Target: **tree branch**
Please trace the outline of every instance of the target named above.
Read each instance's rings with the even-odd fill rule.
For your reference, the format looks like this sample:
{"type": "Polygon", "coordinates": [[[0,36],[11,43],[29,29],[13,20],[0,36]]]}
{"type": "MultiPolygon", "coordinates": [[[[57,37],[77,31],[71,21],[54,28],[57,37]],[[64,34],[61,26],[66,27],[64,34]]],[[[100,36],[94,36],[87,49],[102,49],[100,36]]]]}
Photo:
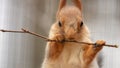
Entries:
{"type": "MultiPolygon", "coordinates": [[[[49,39],[46,37],[39,34],[37,34],[35,33],[22,28],[21,31],[10,30],[6,30],[2,29],[0,31],[3,32],[7,32],[20,33],[27,33],[41,38],[47,41],[52,42],[61,42],[59,41],[49,39]]],[[[73,40],[65,40],[62,42],[73,42],[81,44],[93,45],[97,45],[94,43],[81,42],[73,40]]],[[[110,45],[106,44],[102,46],[114,47],[117,48],[119,47],[116,45],[110,45]]]]}

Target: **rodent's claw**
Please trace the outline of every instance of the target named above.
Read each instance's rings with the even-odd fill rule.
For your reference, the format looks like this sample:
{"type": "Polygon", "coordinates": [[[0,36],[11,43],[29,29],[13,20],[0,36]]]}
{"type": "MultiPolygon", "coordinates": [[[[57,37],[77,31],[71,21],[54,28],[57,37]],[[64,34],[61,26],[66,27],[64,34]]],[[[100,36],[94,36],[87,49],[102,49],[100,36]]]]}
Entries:
{"type": "Polygon", "coordinates": [[[101,50],[105,44],[106,42],[102,40],[97,40],[94,46],[95,51],[97,52],[101,50]]]}
{"type": "Polygon", "coordinates": [[[97,40],[95,44],[95,47],[100,47],[104,45],[105,45],[106,42],[102,40],[97,40]]]}
{"type": "Polygon", "coordinates": [[[55,40],[58,42],[64,42],[65,38],[64,39],[64,35],[58,34],[54,37],[54,41],[55,40]]]}

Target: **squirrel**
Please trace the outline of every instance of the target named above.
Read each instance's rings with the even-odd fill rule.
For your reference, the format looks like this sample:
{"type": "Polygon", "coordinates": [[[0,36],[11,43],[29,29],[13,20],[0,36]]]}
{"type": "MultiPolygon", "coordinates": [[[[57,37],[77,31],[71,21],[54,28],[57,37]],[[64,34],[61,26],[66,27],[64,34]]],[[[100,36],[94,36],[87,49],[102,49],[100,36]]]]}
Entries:
{"type": "Polygon", "coordinates": [[[76,40],[82,42],[86,42],[90,43],[92,42],[90,38],[90,33],[87,27],[83,21],[82,14],[81,10],[82,12],[81,0],[72,0],[72,1],[74,5],[68,6],[66,6],[66,0],[60,0],[60,2],[57,14],[56,15],[56,21],[52,26],[50,30],[49,37],[49,39],[53,40],[62,41],[60,42],[47,42],[45,54],[45,57],[43,61],[42,66],[41,68],[100,68],[98,62],[97,63],[97,58],[99,53],[102,49],[105,44],[105,41],[101,40],[97,40],[96,43],[96,45],[100,45],[95,47],[93,45],[81,44],[76,43],[72,42],[63,42],[63,40],[76,40]]]}

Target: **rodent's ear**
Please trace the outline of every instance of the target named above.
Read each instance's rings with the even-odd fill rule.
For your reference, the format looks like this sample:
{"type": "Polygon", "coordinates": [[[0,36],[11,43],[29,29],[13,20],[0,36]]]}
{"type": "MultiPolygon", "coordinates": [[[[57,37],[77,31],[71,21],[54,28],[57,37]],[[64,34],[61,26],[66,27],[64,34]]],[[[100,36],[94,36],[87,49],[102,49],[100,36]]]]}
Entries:
{"type": "Polygon", "coordinates": [[[59,12],[66,4],[66,0],[60,0],[58,11],[59,12]]]}
{"type": "Polygon", "coordinates": [[[78,7],[81,11],[82,10],[81,1],[82,0],[73,0],[73,2],[77,8],[78,7]]]}

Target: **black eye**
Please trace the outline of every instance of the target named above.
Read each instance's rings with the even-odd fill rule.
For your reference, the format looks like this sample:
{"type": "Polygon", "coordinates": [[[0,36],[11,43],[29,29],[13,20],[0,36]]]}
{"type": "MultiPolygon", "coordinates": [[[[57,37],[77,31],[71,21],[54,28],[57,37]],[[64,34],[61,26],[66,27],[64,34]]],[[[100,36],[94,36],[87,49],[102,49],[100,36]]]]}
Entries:
{"type": "Polygon", "coordinates": [[[62,25],[60,21],[59,20],[58,24],[61,28],[62,26],[62,25]]]}
{"type": "Polygon", "coordinates": [[[81,28],[83,25],[83,21],[81,21],[80,26],[81,28]]]}

